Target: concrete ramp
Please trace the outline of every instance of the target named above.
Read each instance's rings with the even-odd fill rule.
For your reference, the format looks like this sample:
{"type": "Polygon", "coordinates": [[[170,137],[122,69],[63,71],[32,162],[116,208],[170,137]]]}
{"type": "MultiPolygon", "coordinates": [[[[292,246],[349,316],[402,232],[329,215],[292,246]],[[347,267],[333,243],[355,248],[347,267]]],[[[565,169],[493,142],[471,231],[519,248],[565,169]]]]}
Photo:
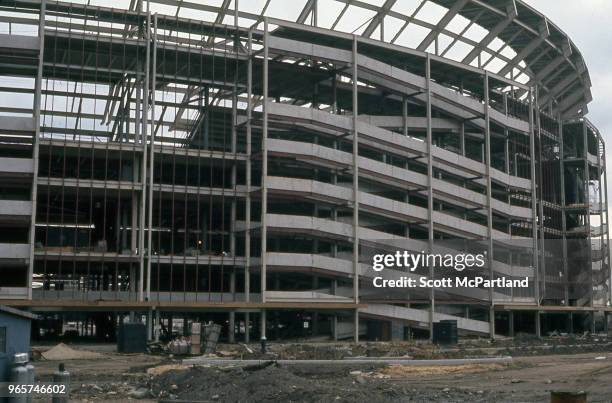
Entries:
{"type": "MultiPolygon", "coordinates": [[[[425,310],[397,306],[385,304],[373,304],[365,308],[360,308],[359,311],[361,315],[390,319],[397,319],[412,322],[419,327],[428,328],[429,318],[429,311],[425,310]]],[[[442,320],[456,320],[457,324],[458,330],[470,333],[485,334],[489,335],[489,322],[481,321],[440,313],[434,313],[434,322],[442,320]]]]}

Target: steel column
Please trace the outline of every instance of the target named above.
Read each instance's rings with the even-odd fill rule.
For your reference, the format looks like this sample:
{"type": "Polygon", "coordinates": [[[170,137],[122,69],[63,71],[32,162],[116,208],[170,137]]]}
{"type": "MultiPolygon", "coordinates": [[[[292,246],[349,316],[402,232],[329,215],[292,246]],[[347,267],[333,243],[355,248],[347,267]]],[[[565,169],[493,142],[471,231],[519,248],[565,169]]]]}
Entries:
{"type": "MultiPolygon", "coordinates": [[[[353,77],[352,90],[352,103],[353,115],[352,119],[353,133],[352,161],[353,169],[353,298],[356,305],[359,301],[359,201],[359,178],[358,153],[359,149],[358,134],[358,40],[354,34],[352,48],[352,73],[353,77]]],[[[355,319],[354,339],[357,343],[359,339],[359,323],[358,308],[355,311],[355,319]]]]}
{"type": "Polygon", "coordinates": [[[145,221],[147,193],[146,185],[147,177],[147,154],[148,150],[147,143],[148,132],[149,100],[149,80],[150,68],[151,46],[150,48],[151,34],[150,26],[151,20],[151,15],[148,9],[149,3],[147,0],[146,41],[147,45],[146,49],[145,66],[144,91],[143,100],[138,106],[141,110],[142,139],[143,151],[142,155],[141,182],[142,187],[139,223],[139,228],[140,232],[138,249],[139,261],[139,286],[138,293],[140,302],[144,301],[144,287],[145,243],[144,241],[146,228],[145,221]]]}
{"type": "Polygon", "coordinates": [[[567,224],[565,206],[566,208],[565,182],[564,171],[565,173],[564,153],[563,121],[559,113],[558,123],[559,125],[560,171],[560,198],[562,209],[562,255],[563,263],[564,285],[564,305],[569,305],[569,290],[567,256],[567,224]]]}
{"type": "MultiPolygon", "coordinates": [[[[268,136],[268,106],[269,64],[268,60],[269,56],[269,30],[268,19],[264,18],[263,67],[263,125],[261,145],[262,149],[262,167],[261,190],[261,267],[260,271],[261,279],[261,299],[262,303],[266,303],[266,285],[267,273],[266,269],[267,261],[267,219],[267,191],[266,187],[268,167],[267,136],[268,136]]],[[[261,337],[266,338],[266,313],[264,308],[261,312],[261,337]]]]}
{"type": "MultiPolygon", "coordinates": [[[[252,50],[252,30],[248,31],[248,52],[249,56],[247,70],[247,102],[246,141],[246,189],[245,212],[245,220],[246,224],[245,233],[245,259],[244,286],[245,302],[250,302],[250,276],[251,254],[251,211],[252,153],[252,126],[251,122],[252,116],[252,50]]],[[[248,322],[248,312],[246,316],[248,322]]],[[[248,328],[246,334],[248,337],[248,328]]]]}
{"type": "MultiPolygon", "coordinates": [[[[535,158],[535,143],[534,102],[534,92],[533,87],[530,87],[529,92],[529,102],[530,154],[531,197],[532,221],[533,254],[534,276],[535,283],[534,296],[537,305],[540,305],[539,265],[538,246],[537,215],[537,194],[536,181],[535,158]]],[[[539,321],[538,323],[538,330],[539,328],[539,321]]]]}
{"type": "Polygon", "coordinates": [[[33,174],[31,194],[32,210],[30,220],[29,248],[28,277],[28,299],[32,300],[32,284],[35,260],[35,228],[36,222],[39,158],[40,128],[41,102],[42,87],[44,60],[45,24],[46,14],[46,0],[41,0],[40,9],[38,32],[40,48],[38,58],[37,75],[35,83],[35,89],[33,103],[33,116],[35,131],[33,141],[33,174]]]}
{"type": "MultiPolygon", "coordinates": [[[[485,165],[486,187],[487,213],[487,258],[489,269],[489,278],[493,281],[493,254],[492,223],[493,219],[492,204],[491,161],[491,149],[490,116],[489,81],[489,73],[485,71],[484,84],[484,103],[485,131],[484,135],[485,145],[485,165]]],[[[493,294],[493,287],[489,286],[490,311],[489,326],[491,339],[495,337],[495,320],[493,294]]]]}
{"type": "MultiPolygon", "coordinates": [[[[432,190],[433,180],[432,131],[432,105],[431,82],[431,58],[428,52],[426,59],[426,108],[427,128],[426,141],[427,163],[427,188],[428,208],[427,212],[428,230],[428,241],[429,253],[432,253],[433,249],[434,230],[433,225],[433,210],[434,206],[433,199],[433,188],[432,190]]],[[[430,340],[433,341],[433,327],[435,308],[435,291],[433,287],[430,290],[429,328],[430,333],[429,336],[430,340]]],[[[434,268],[432,264],[429,268],[429,278],[434,280],[434,268]]]]}
{"type": "Polygon", "coordinates": [[[151,67],[152,71],[151,82],[151,106],[150,125],[151,129],[150,140],[149,174],[148,195],[148,229],[147,266],[147,279],[146,298],[150,301],[151,285],[152,242],[153,222],[152,211],[153,213],[153,190],[154,168],[154,161],[155,149],[154,151],[156,118],[155,111],[156,75],[157,71],[156,67],[157,59],[157,22],[158,24],[157,14],[155,14],[153,20],[153,25],[152,48],[152,58],[151,67]]]}

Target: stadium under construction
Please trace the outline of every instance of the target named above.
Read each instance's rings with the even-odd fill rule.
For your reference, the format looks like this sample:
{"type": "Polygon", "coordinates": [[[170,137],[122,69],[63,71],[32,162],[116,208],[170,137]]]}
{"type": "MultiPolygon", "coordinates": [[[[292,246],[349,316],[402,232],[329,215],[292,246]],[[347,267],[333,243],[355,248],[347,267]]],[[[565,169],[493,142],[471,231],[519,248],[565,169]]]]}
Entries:
{"type": "MultiPolygon", "coordinates": [[[[434,322],[456,320],[459,334],[487,336],[606,330],[611,298],[605,145],[600,132],[587,119],[591,82],[581,52],[561,29],[521,0],[191,0],[133,0],[101,1],[1,0],[0,15],[0,304],[30,309],[43,316],[34,325],[36,338],[66,334],[111,339],[119,322],[130,319],[146,321],[150,338],[159,337],[160,329],[188,329],[189,321],[211,321],[223,325],[222,338],[229,341],[308,338],[391,340],[430,336],[434,322]],[[374,288],[371,254],[396,250],[429,251],[436,249],[486,252],[486,267],[477,274],[487,279],[529,280],[529,288],[489,287],[394,290],[374,288]]],[[[429,267],[416,270],[412,275],[433,278],[443,275],[429,267]]],[[[387,279],[407,275],[401,270],[385,269],[387,279]]]]}

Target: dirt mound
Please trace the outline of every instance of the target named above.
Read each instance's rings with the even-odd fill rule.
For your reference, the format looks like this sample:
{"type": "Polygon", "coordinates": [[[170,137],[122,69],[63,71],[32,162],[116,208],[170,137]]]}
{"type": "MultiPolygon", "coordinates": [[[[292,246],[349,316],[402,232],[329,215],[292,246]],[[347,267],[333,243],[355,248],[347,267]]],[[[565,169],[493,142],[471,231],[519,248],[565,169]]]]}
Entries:
{"type": "Polygon", "coordinates": [[[44,352],[41,355],[43,359],[56,361],[67,360],[92,359],[99,359],[104,357],[104,355],[100,353],[90,351],[73,349],[66,345],[61,343],[44,352]]]}
{"type": "Polygon", "coordinates": [[[372,402],[405,399],[411,392],[395,387],[384,380],[367,380],[350,376],[348,368],[338,368],[333,371],[327,371],[323,374],[315,368],[312,373],[306,374],[294,366],[281,366],[273,364],[265,367],[259,366],[255,368],[227,368],[195,367],[185,370],[166,372],[151,380],[149,386],[154,396],[175,398],[185,400],[196,399],[203,400],[207,399],[226,402],[275,402],[282,401],[291,402],[368,401],[372,402]]]}

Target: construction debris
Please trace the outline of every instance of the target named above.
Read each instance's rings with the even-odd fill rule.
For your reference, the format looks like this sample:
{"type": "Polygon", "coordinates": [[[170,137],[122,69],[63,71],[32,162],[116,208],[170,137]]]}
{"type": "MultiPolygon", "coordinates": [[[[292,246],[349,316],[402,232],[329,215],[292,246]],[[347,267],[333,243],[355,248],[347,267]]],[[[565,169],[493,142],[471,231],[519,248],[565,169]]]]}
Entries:
{"type": "Polygon", "coordinates": [[[165,365],[161,365],[149,368],[146,371],[147,375],[154,376],[158,376],[168,371],[175,370],[177,371],[189,369],[191,367],[190,366],[179,364],[163,364],[165,365]]]}

